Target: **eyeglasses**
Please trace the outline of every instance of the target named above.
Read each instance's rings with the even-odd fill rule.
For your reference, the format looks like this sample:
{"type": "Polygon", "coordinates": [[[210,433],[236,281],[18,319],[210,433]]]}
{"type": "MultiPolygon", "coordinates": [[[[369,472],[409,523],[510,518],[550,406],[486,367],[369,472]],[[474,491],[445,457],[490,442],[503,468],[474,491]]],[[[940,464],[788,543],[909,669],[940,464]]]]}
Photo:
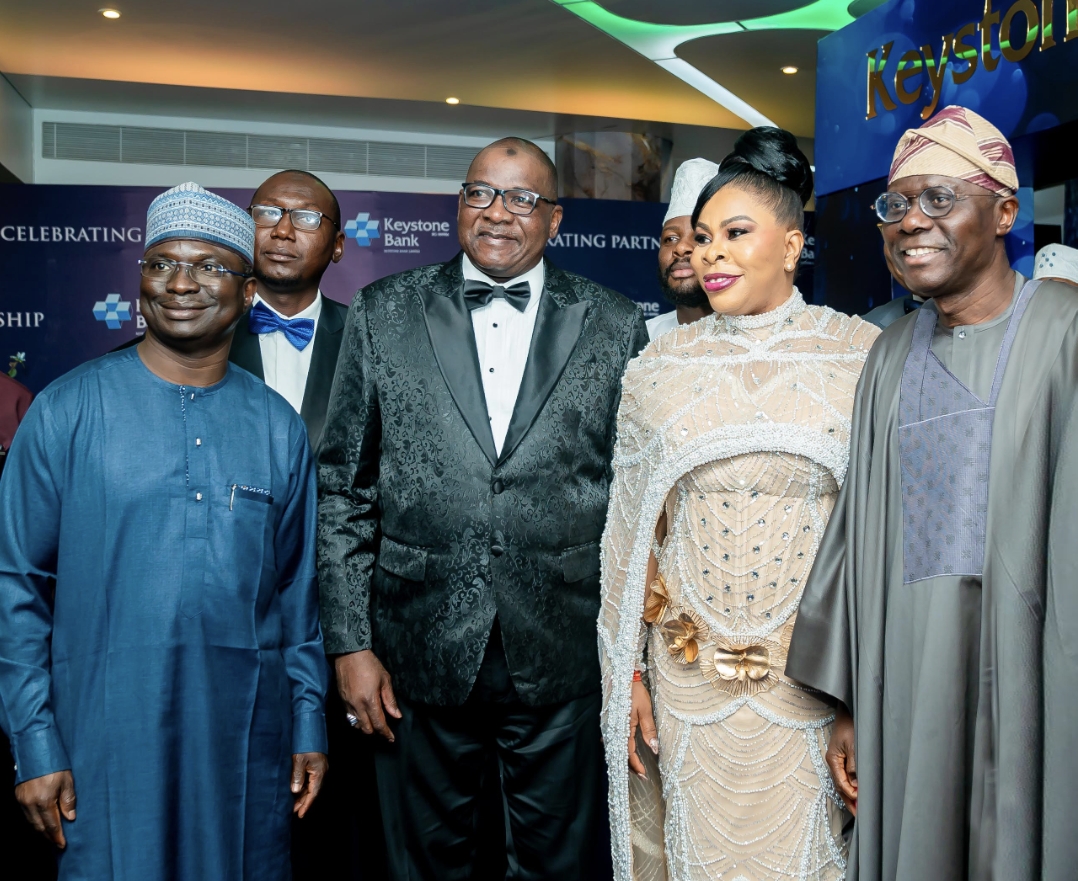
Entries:
{"type": "MultiPolygon", "coordinates": [[[[929,218],[939,218],[948,215],[957,201],[976,196],[999,198],[993,193],[966,194],[959,196],[947,186],[938,186],[925,189],[917,198],[917,202],[922,212],[929,218]]],[[[890,224],[903,220],[910,207],[910,200],[901,194],[888,192],[879,196],[875,202],[874,207],[877,215],[883,223],[890,224]]]]}
{"type": "Polygon", "coordinates": [[[327,219],[334,227],[338,227],[337,223],[323,213],[316,210],[306,209],[291,209],[270,205],[251,205],[248,210],[256,226],[271,228],[277,226],[285,214],[288,214],[294,228],[306,232],[312,232],[318,229],[323,218],[327,219]]]}
{"type": "Polygon", "coordinates": [[[185,267],[190,279],[200,285],[213,286],[218,283],[227,275],[231,275],[243,278],[249,277],[250,273],[235,272],[210,261],[195,263],[174,260],[161,257],[137,260],[141,267],[141,275],[145,278],[161,283],[166,283],[171,281],[180,267],[185,267]]]}
{"type": "Polygon", "coordinates": [[[484,184],[470,183],[462,183],[465,204],[475,209],[484,209],[490,206],[499,194],[506,211],[515,215],[526,216],[532,214],[541,200],[555,206],[556,202],[537,193],[523,189],[498,189],[484,184]]]}

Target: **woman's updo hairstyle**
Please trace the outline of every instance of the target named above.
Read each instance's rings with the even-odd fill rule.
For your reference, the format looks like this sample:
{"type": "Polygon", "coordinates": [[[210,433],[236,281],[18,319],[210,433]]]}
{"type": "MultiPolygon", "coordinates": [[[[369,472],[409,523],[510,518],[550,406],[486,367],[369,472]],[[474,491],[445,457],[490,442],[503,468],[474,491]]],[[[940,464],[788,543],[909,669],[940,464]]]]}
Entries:
{"type": "Polygon", "coordinates": [[[808,159],[798,146],[795,136],[788,131],[774,127],[757,127],[747,131],[738,138],[731,153],[721,163],[717,173],[701,192],[692,215],[692,226],[696,226],[703,208],[718,191],[731,184],[751,190],[761,196],[780,222],[786,223],[789,228],[802,229],[805,206],[811,197],[813,189],[813,176],[808,159]]]}

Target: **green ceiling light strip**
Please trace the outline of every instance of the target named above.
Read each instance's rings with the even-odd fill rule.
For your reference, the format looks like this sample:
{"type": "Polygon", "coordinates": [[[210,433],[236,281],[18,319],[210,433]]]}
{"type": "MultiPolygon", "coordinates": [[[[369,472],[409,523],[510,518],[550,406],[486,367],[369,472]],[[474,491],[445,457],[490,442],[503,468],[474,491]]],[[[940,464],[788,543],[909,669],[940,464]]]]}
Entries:
{"type": "Polygon", "coordinates": [[[776,125],[768,117],[690,64],[676,55],[678,45],[704,37],[748,31],[783,29],[836,30],[855,20],[847,11],[849,0],[818,0],[804,7],[784,13],[747,20],[691,25],[667,25],[644,22],[623,17],[609,11],[592,0],[551,0],[575,15],[657,64],[753,126],[776,125]]]}
{"type": "Polygon", "coordinates": [[[745,29],[751,31],[773,29],[799,29],[835,31],[851,23],[856,19],[848,12],[849,0],[819,0],[809,5],[783,13],[739,22],[745,29]]]}

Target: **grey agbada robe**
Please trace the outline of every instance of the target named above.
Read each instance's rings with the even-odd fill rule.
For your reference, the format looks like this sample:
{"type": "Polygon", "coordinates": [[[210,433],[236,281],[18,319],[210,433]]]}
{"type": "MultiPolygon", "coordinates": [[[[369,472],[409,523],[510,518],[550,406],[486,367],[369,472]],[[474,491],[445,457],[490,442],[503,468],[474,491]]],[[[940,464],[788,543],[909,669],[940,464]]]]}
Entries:
{"type": "Polygon", "coordinates": [[[854,406],[849,473],[806,586],[785,673],[839,699],[852,709],[856,727],[858,810],[847,875],[849,881],[960,879],[1021,881],[1078,879],[1078,606],[1078,290],[1058,283],[1043,283],[1032,298],[1015,339],[993,422],[983,577],[943,576],[903,585],[901,482],[897,438],[900,381],[917,313],[897,321],[879,337],[862,373],[854,406]]]}

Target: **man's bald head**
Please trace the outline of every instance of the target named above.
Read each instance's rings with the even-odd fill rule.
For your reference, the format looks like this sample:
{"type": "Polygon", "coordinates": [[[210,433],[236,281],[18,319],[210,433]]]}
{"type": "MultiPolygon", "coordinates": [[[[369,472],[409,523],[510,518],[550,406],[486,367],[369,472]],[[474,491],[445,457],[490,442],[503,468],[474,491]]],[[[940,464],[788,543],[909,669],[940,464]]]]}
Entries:
{"type": "Polygon", "coordinates": [[[537,161],[541,167],[540,182],[536,185],[538,193],[552,200],[557,198],[558,188],[558,180],[556,166],[545,151],[533,142],[519,137],[512,136],[499,139],[481,150],[473,161],[469,169],[468,179],[472,180],[472,170],[482,157],[500,154],[507,157],[516,157],[522,154],[529,156],[537,161]]]}
{"type": "Polygon", "coordinates": [[[297,169],[286,169],[273,175],[261,184],[252,199],[252,204],[257,204],[268,195],[274,194],[277,184],[281,184],[298,179],[315,191],[321,191],[320,195],[326,199],[315,197],[320,204],[316,206],[340,228],[341,214],[339,203],[335,195],[325,182],[312,173],[297,169]]]}

